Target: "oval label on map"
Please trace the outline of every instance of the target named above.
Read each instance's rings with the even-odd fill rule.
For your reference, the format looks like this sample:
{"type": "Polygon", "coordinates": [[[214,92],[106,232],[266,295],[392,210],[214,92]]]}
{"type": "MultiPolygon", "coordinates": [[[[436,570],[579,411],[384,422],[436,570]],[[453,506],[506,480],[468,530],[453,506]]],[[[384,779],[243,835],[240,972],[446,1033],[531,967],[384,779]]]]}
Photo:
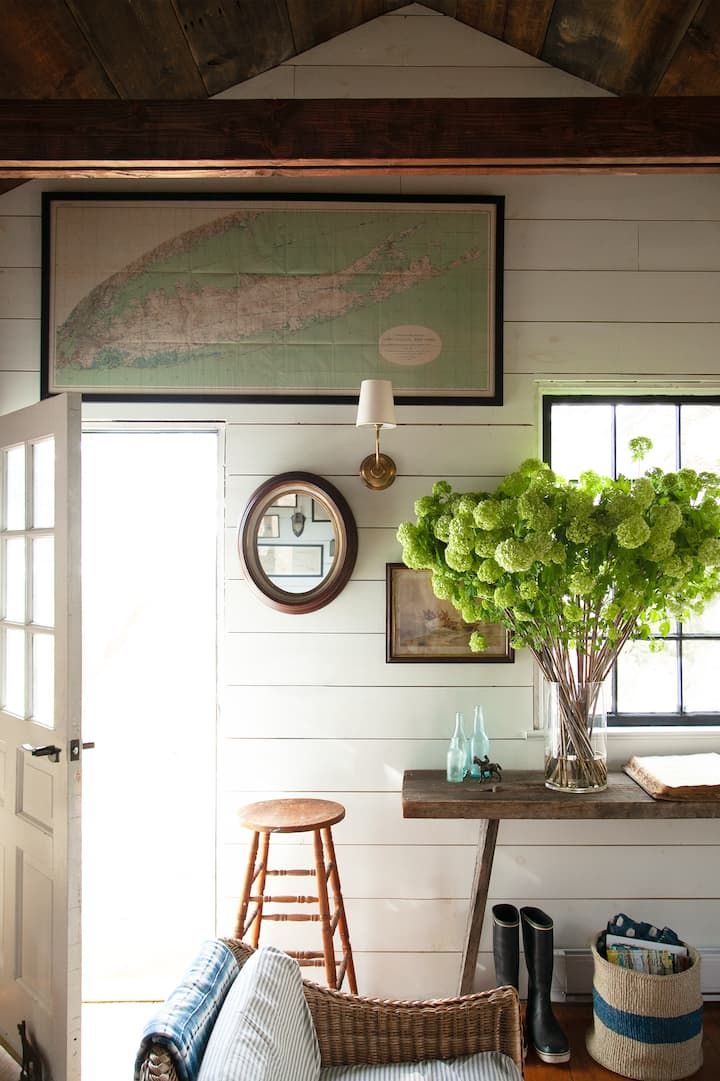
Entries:
{"type": "Polygon", "coordinates": [[[388,329],[380,336],[378,346],[381,356],[390,363],[402,366],[418,366],[430,363],[438,357],[442,349],[442,339],[433,329],[419,325],[398,325],[388,329]]]}

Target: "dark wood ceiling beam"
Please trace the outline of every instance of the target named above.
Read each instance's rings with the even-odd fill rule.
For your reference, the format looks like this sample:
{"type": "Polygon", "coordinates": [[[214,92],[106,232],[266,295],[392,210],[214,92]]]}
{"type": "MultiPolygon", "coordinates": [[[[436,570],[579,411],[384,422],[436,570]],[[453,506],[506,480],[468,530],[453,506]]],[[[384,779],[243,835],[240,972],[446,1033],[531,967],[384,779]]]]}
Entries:
{"type": "Polygon", "coordinates": [[[657,90],[657,95],[679,95],[720,94],[720,0],[704,0],[671,61],[657,90]]]}
{"type": "Polygon", "coordinates": [[[531,55],[538,56],[542,50],[553,6],[555,0],[534,0],[530,3],[518,3],[511,0],[457,0],[456,16],[458,20],[531,55]]]}
{"type": "Polygon", "coordinates": [[[207,97],[206,89],[170,0],[141,0],[135,3],[119,2],[115,0],[64,0],[85,35],[121,98],[130,99],[154,98],[181,99],[207,97]]]}
{"type": "Polygon", "coordinates": [[[604,172],[676,168],[684,170],[720,168],[720,98],[617,99],[613,98],[513,99],[413,99],[174,102],[0,102],[0,178],[15,179],[70,173],[75,176],[200,176],[322,172],[340,174],[360,169],[378,173],[401,173],[416,169],[432,171],[531,172],[557,169],[604,172]]]}
{"type": "Polygon", "coordinates": [[[632,4],[626,0],[556,0],[541,55],[543,60],[607,90],[624,95],[653,94],[702,0],[636,0],[632,4]]]}
{"type": "Polygon", "coordinates": [[[386,0],[285,0],[296,52],[301,53],[336,36],[385,13],[387,9],[386,0]]]}
{"type": "Polygon", "coordinates": [[[213,95],[280,64],[296,52],[289,21],[285,0],[177,0],[172,0],[183,31],[187,39],[209,95],[213,95]]]}
{"type": "Polygon", "coordinates": [[[63,0],[25,0],[21,3],[11,0],[1,4],[2,28],[0,35],[0,97],[24,99],[57,98],[116,98],[117,92],[63,0]]]}

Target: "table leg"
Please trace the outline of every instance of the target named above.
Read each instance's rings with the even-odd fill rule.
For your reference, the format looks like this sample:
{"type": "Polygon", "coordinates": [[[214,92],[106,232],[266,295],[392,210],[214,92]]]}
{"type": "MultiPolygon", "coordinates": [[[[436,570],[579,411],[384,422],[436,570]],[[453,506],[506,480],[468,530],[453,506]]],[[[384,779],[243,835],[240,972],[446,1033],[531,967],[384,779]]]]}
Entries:
{"type": "Polygon", "coordinates": [[[484,822],[479,840],[466,934],[466,938],[462,961],[459,994],[464,995],[472,992],[473,983],[478,952],[499,825],[499,819],[489,819],[484,822]]]}

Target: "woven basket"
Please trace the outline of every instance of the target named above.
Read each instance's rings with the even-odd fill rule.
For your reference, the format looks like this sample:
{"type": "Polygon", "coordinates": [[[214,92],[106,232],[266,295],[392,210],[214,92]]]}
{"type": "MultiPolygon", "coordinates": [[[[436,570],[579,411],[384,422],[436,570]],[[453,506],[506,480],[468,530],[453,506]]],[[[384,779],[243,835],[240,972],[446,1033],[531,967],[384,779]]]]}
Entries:
{"type": "Polygon", "coordinates": [[[641,1081],[673,1081],[693,1075],[702,1065],[702,998],[700,984],[700,958],[695,950],[690,949],[691,967],[684,972],[672,975],[649,975],[622,968],[602,958],[593,942],[592,951],[594,966],[593,1003],[594,1008],[593,1027],[587,1034],[587,1048],[592,1058],[606,1068],[623,1076],[641,1081]]]}

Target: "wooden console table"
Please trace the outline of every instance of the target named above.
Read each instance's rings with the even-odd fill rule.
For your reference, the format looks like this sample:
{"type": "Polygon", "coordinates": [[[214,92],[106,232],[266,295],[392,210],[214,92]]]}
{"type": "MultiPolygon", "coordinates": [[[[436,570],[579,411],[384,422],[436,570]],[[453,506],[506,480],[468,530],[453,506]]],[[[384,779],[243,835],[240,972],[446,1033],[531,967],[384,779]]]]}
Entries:
{"type": "Polygon", "coordinates": [[[542,771],[504,771],[502,781],[492,793],[490,785],[467,779],[461,783],[447,783],[444,772],[411,770],[404,773],[402,793],[403,817],[435,819],[478,819],[484,822],[479,842],[462,963],[459,994],[471,993],[499,825],[502,819],[586,820],[627,819],[685,819],[720,818],[720,801],[677,801],[655,800],[623,773],[610,773],[608,789],[604,792],[578,795],[559,793],[545,788],[542,771]]]}

